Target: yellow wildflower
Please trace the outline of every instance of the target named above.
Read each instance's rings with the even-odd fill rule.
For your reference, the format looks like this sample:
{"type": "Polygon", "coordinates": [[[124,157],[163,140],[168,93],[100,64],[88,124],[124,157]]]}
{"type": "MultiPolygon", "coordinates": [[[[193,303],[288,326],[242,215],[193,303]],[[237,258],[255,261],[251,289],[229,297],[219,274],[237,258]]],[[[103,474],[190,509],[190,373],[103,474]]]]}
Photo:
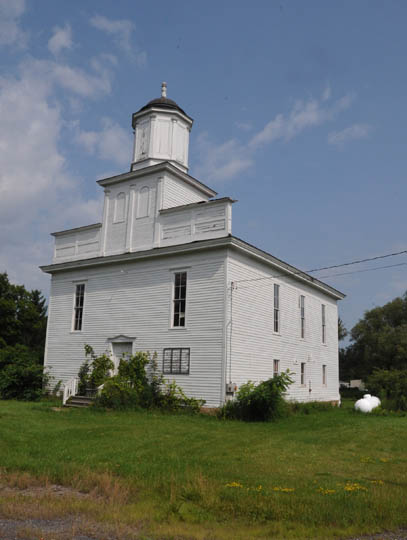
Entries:
{"type": "Polygon", "coordinates": [[[385,483],[381,480],[371,480],[370,482],[374,484],[382,485],[385,483]]]}
{"type": "Polygon", "coordinates": [[[358,491],[367,491],[367,488],[363,486],[358,483],[352,483],[348,482],[344,487],[345,491],[349,492],[358,491]]]}
{"type": "Polygon", "coordinates": [[[294,492],[295,490],[295,488],[286,488],[278,486],[273,488],[274,491],[287,492],[294,492]]]}
{"type": "Polygon", "coordinates": [[[232,483],[228,483],[224,486],[227,487],[237,488],[241,488],[244,486],[241,483],[237,482],[230,482],[232,483]]]}
{"type": "Polygon", "coordinates": [[[321,494],[326,495],[330,495],[336,493],[336,490],[332,489],[327,489],[320,487],[318,490],[321,494]]]}

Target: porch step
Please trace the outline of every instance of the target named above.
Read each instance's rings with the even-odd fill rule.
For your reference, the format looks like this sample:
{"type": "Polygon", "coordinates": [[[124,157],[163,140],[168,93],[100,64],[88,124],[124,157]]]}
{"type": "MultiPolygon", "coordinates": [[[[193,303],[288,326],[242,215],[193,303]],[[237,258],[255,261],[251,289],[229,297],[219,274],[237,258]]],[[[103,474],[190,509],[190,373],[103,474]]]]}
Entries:
{"type": "Polygon", "coordinates": [[[69,398],[65,405],[67,407],[74,407],[81,408],[88,407],[93,404],[94,399],[92,397],[82,396],[77,395],[69,398]]]}

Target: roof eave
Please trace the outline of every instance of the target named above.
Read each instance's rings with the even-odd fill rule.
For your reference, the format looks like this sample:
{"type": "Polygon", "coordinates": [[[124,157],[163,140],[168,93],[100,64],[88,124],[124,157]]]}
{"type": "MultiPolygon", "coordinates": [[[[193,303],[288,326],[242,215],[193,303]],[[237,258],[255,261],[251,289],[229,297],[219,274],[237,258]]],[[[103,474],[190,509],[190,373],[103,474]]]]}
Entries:
{"type": "Polygon", "coordinates": [[[192,127],[194,120],[190,116],[185,113],[181,112],[179,109],[158,107],[151,106],[149,108],[135,112],[132,116],[132,128],[135,129],[135,121],[142,117],[151,113],[158,113],[176,115],[183,119],[185,121],[192,127]]]}
{"type": "Polygon", "coordinates": [[[144,176],[147,174],[153,174],[165,170],[169,171],[173,174],[202,192],[209,197],[215,197],[218,193],[208,186],[207,186],[195,178],[181,171],[176,167],[167,161],[164,162],[119,175],[98,180],[97,183],[103,187],[109,186],[124,181],[144,176]]]}
{"type": "Polygon", "coordinates": [[[206,249],[226,247],[230,247],[241,250],[243,252],[276,268],[281,272],[280,276],[286,275],[309,285],[338,300],[344,299],[346,295],[302,271],[276,258],[270,254],[234,236],[229,236],[213,239],[203,240],[171,246],[155,248],[145,251],[129,252],[118,255],[112,255],[59,263],[39,267],[43,272],[52,274],[58,272],[78,269],[107,264],[113,264],[131,262],[148,258],[167,256],[206,249]]]}

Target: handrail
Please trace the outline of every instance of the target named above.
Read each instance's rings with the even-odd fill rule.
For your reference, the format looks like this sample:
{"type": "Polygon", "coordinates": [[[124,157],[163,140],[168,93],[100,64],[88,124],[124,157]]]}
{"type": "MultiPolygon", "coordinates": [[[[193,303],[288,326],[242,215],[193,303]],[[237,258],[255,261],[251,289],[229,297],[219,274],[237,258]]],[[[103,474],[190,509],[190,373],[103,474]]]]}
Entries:
{"type": "Polygon", "coordinates": [[[63,393],[63,403],[61,404],[65,405],[69,398],[78,394],[78,384],[79,380],[75,377],[65,383],[63,393]]]}

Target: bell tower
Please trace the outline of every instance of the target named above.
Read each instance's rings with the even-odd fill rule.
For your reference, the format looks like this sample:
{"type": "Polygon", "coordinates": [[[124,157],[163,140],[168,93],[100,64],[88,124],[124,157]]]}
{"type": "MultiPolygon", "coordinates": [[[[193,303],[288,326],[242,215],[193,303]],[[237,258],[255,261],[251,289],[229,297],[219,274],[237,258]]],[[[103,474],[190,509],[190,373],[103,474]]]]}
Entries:
{"type": "Polygon", "coordinates": [[[189,134],[192,127],[193,121],[175,102],[167,97],[167,85],[164,81],[161,86],[161,97],[150,101],[137,112],[132,115],[132,125],[134,132],[134,141],[131,171],[154,165],[161,162],[168,161],[184,172],[188,173],[188,160],[189,134]]]}

